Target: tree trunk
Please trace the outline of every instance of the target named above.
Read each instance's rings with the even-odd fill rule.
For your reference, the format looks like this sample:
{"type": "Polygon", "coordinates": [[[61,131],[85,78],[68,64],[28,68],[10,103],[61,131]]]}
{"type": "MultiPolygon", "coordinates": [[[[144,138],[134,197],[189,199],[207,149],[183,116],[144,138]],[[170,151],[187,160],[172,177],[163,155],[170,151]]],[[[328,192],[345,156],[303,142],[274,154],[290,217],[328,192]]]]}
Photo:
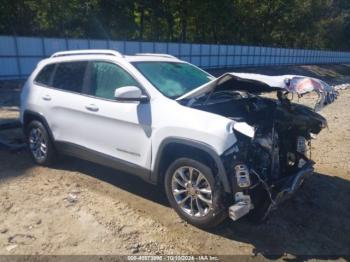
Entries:
{"type": "Polygon", "coordinates": [[[181,0],[181,7],[180,12],[181,12],[180,16],[181,22],[181,40],[182,42],[186,42],[187,38],[187,0],[183,0],[182,2],[181,0]]]}
{"type": "Polygon", "coordinates": [[[144,26],[144,8],[142,5],[140,8],[140,23],[139,36],[140,40],[143,40],[144,26]]]}

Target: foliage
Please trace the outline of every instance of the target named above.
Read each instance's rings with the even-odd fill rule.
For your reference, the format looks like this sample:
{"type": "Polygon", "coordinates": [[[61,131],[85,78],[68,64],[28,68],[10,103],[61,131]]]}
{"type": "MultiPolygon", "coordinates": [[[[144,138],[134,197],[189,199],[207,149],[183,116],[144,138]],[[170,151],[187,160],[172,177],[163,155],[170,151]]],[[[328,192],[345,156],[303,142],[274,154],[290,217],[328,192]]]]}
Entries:
{"type": "Polygon", "coordinates": [[[307,48],[350,49],[350,0],[344,0],[176,0],[31,0],[0,0],[0,34],[9,34],[57,37],[80,37],[156,41],[173,41],[230,44],[241,44],[307,48]]]}

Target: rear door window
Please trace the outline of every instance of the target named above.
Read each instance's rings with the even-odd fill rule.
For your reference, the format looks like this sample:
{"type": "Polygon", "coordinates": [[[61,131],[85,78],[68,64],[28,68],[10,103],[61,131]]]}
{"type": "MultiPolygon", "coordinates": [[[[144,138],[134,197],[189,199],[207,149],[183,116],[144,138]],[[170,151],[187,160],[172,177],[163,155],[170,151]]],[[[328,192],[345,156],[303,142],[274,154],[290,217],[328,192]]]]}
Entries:
{"type": "Polygon", "coordinates": [[[57,64],[51,64],[46,66],[39,72],[39,73],[36,77],[34,81],[39,84],[47,86],[50,86],[51,84],[51,77],[53,72],[56,65],[57,64]]]}
{"type": "Polygon", "coordinates": [[[74,92],[80,93],[82,91],[84,79],[85,71],[87,66],[87,62],[83,61],[78,61],[80,62],[66,62],[58,64],[55,73],[53,81],[53,87],[64,90],[74,92]]]}
{"type": "Polygon", "coordinates": [[[123,69],[117,65],[112,63],[100,61],[95,61],[90,63],[90,73],[89,81],[90,91],[89,89],[90,95],[102,98],[109,99],[114,99],[114,94],[116,89],[125,86],[139,86],[136,80],[127,72],[123,69]]]}

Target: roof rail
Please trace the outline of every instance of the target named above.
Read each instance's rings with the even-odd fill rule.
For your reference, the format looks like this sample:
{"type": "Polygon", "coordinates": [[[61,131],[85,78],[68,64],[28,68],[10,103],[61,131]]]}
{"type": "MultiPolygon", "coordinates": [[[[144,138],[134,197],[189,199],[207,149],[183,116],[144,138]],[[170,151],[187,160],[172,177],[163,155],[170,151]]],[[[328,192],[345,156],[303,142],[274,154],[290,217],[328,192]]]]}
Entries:
{"type": "Polygon", "coordinates": [[[57,52],[51,55],[51,58],[64,56],[77,55],[99,55],[97,54],[104,55],[108,55],[120,57],[122,57],[124,56],[120,53],[114,50],[102,49],[88,49],[86,50],[79,50],[67,51],[63,51],[57,52]]]}
{"type": "Polygon", "coordinates": [[[157,53],[137,53],[134,55],[141,56],[155,56],[159,57],[172,58],[178,59],[178,58],[174,56],[169,54],[157,53]]]}

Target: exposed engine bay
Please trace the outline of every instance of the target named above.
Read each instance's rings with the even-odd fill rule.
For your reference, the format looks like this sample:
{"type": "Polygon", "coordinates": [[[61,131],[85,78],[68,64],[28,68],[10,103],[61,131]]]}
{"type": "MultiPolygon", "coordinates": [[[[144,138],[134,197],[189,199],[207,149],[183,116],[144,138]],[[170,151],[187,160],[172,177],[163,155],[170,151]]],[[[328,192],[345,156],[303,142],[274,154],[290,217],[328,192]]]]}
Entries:
{"type": "Polygon", "coordinates": [[[197,97],[185,101],[190,107],[224,116],[234,121],[234,131],[238,142],[224,154],[224,163],[230,177],[233,191],[235,195],[229,210],[230,216],[234,221],[250,212],[258,219],[264,219],[278,204],[292,195],[302,183],[305,177],[312,173],[314,163],[311,159],[311,141],[327,124],[326,118],[315,112],[336,99],[337,94],[330,89],[326,91],[318,86],[321,82],[322,88],[324,83],[315,79],[298,77],[298,79],[285,78],[286,89],[267,85],[266,81],[260,82],[255,79],[241,79],[234,77],[217,85],[209,91],[197,97]],[[317,86],[319,100],[314,109],[291,102],[287,95],[295,93],[300,96],[305,93],[315,90],[317,86]],[[260,96],[260,92],[272,92],[276,94],[276,98],[260,96]]]}

